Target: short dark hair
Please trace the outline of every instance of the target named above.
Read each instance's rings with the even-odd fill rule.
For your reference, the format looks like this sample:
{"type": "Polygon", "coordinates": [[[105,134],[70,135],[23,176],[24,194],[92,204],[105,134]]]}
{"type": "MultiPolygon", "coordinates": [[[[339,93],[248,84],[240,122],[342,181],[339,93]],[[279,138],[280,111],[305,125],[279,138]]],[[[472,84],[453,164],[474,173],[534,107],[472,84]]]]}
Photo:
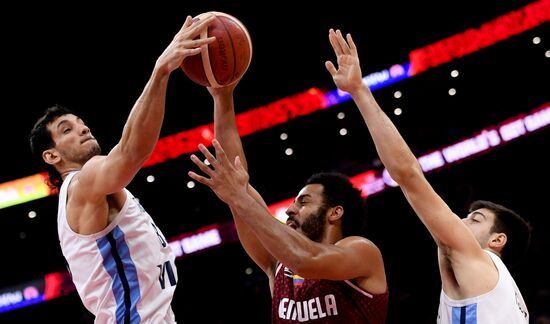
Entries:
{"type": "Polygon", "coordinates": [[[69,114],[73,114],[72,111],[57,104],[46,109],[41,117],[37,121],[31,131],[29,137],[30,147],[31,153],[40,165],[48,174],[47,184],[53,189],[59,189],[62,183],[62,179],[60,174],[55,167],[45,162],[42,157],[42,153],[46,150],[53,148],[55,144],[52,138],[51,133],[47,127],[49,123],[53,122],[58,117],[69,114]]]}
{"type": "Polygon", "coordinates": [[[355,235],[363,236],[366,223],[366,206],[365,201],[361,194],[361,190],[355,188],[348,177],[342,173],[334,172],[321,172],[312,175],[306,182],[306,185],[313,184],[319,184],[323,186],[323,193],[324,203],[331,207],[341,205],[345,211],[342,218],[342,233],[344,237],[355,235]]]}
{"type": "Polygon", "coordinates": [[[505,233],[507,236],[507,241],[501,252],[501,257],[504,263],[510,267],[517,265],[525,255],[530,245],[532,228],[530,224],[518,214],[514,211],[501,205],[490,201],[482,200],[478,200],[471,203],[469,211],[472,212],[478,209],[483,208],[490,210],[495,214],[495,218],[494,223],[491,229],[491,233],[505,233]]]}

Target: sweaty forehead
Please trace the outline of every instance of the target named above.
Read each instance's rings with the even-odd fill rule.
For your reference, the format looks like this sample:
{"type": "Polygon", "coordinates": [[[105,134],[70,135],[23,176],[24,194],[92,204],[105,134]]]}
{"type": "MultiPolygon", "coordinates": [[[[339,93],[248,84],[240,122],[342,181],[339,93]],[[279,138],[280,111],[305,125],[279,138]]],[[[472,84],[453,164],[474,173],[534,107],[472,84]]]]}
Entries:
{"type": "Polygon", "coordinates": [[[320,184],[309,184],[302,188],[298,194],[297,199],[299,199],[303,197],[310,197],[315,200],[322,200],[323,188],[324,187],[320,184]]]}

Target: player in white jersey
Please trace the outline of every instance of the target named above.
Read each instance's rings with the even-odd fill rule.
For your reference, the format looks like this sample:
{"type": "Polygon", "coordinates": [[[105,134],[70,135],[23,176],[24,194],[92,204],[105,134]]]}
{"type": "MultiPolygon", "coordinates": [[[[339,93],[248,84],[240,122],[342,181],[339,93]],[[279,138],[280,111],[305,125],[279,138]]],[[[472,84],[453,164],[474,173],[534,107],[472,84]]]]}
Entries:
{"type": "Polygon", "coordinates": [[[447,296],[443,290],[441,291],[438,318],[437,322],[441,324],[447,324],[462,323],[466,324],[483,323],[528,323],[529,320],[527,308],[520,291],[507,268],[499,257],[494,253],[488,250],[484,250],[491,258],[498,270],[499,279],[493,289],[488,292],[481,295],[469,298],[456,300],[447,296]]]}
{"type": "Polygon", "coordinates": [[[75,286],[86,308],[95,315],[97,323],[108,323],[114,320],[121,324],[127,319],[132,323],[175,323],[175,318],[170,306],[177,283],[177,273],[175,265],[175,256],[163,235],[150,216],[139,203],[138,199],[125,189],[126,199],[122,207],[106,228],[94,234],[82,235],[74,232],[68,224],[66,208],[67,196],[67,188],[78,171],[68,173],[59,192],[58,231],[62,252],[69,266],[75,286]],[[82,262],[82,254],[86,255],[86,262],[82,262]]]}
{"type": "Polygon", "coordinates": [[[395,126],[376,101],[367,84],[363,82],[357,49],[350,34],[345,38],[340,31],[329,30],[329,38],[337,56],[338,68],[329,60],[325,65],[339,89],[350,94],[360,111],[374,142],[380,158],[392,178],[398,183],[406,198],[420,219],[430,232],[438,247],[439,266],[442,282],[442,297],[438,322],[447,324],[496,323],[529,323],[529,314],[520,292],[503,262],[512,266],[526,251],[530,242],[531,226],[513,211],[498,204],[487,201],[475,201],[470,207],[470,212],[467,217],[461,220],[449,207],[435,191],[424,176],[421,166],[395,126]]]}
{"type": "Polygon", "coordinates": [[[100,147],[84,121],[69,110],[58,105],[48,108],[35,124],[30,135],[31,150],[49,174],[49,184],[60,192],[58,226],[60,243],[75,285],[84,305],[96,316],[95,323],[174,323],[175,319],[170,305],[177,280],[174,257],[162,234],[150,217],[126,188],[152,153],[159,136],[164,116],[165,104],[168,81],[172,71],[179,69],[185,57],[200,54],[201,46],[216,41],[214,37],[199,39],[199,35],[206,29],[214,17],[208,17],[195,22],[189,15],[183,25],[168,46],[157,59],[152,74],[141,95],[133,106],[122,132],[121,139],[107,155],[102,155],[100,147]]]}

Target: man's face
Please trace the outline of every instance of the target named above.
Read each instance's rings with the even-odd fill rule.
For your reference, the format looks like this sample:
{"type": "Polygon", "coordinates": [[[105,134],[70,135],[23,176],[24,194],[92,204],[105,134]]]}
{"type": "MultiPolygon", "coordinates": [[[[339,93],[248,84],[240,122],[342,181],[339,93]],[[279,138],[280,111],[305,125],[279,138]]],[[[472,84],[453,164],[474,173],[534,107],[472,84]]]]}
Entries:
{"type": "Polygon", "coordinates": [[[288,208],[286,212],[288,216],[287,225],[301,232],[313,241],[320,241],[324,233],[326,221],[326,215],[329,207],[324,204],[323,195],[323,186],[319,184],[312,184],[304,187],[299,193],[296,199],[288,208]]]}
{"type": "Polygon", "coordinates": [[[470,213],[467,217],[462,219],[464,223],[473,233],[482,248],[486,248],[488,246],[489,240],[491,236],[491,230],[494,224],[495,216],[493,212],[489,210],[484,208],[480,208],[470,213]]]}
{"type": "Polygon", "coordinates": [[[92,157],[101,153],[100,147],[96,140],[92,135],[89,129],[80,118],[72,114],[67,114],[59,117],[52,122],[47,126],[50,132],[55,145],[54,149],[58,152],[64,162],[74,162],[82,165],[92,157]]]}

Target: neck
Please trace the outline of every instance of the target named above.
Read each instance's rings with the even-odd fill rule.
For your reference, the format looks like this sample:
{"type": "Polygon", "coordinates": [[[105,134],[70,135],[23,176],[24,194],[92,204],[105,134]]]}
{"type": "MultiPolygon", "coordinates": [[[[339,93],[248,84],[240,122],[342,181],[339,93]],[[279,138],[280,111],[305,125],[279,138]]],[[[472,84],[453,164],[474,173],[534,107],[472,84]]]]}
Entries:
{"type": "Polygon", "coordinates": [[[500,251],[498,251],[492,248],[488,247],[486,247],[485,250],[489,251],[495,254],[500,258],[502,259],[502,257],[500,251]]]}
{"type": "Polygon", "coordinates": [[[78,168],[70,168],[66,170],[65,170],[62,172],[60,172],[61,178],[64,180],[67,176],[70,173],[74,171],[77,171],[81,169],[78,168]]]}
{"type": "Polygon", "coordinates": [[[344,238],[342,234],[341,229],[335,228],[331,226],[327,226],[321,240],[322,243],[330,244],[334,244],[344,238]]]}

